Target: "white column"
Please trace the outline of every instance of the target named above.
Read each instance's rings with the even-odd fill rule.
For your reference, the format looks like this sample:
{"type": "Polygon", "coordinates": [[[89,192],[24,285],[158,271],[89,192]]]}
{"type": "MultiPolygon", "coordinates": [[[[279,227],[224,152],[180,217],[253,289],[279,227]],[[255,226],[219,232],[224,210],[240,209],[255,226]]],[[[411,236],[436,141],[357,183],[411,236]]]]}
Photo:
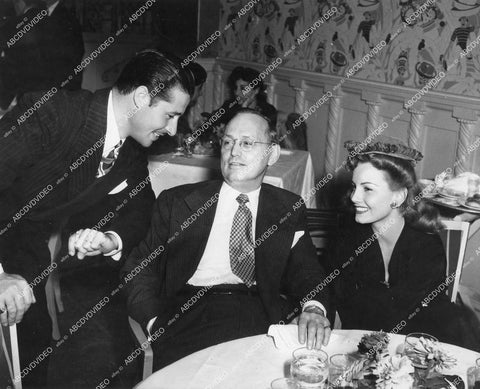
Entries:
{"type": "Polygon", "coordinates": [[[422,148],[420,143],[420,139],[421,133],[424,127],[423,125],[425,116],[425,111],[421,109],[412,107],[408,110],[410,114],[410,125],[408,137],[408,141],[409,147],[413,148],[421,152],[422,148]]]}
{"type": "Polygon", "coordinates": [[[213,97],[214,109],[218,109],[222,104],[224,99],[223,98],[223,87],[222,78],[223,70],[220,65],[216,64],[214,70],[213,75],[214,73],[214,86],[213,97]]]}
{"type": "MultiPolygon", "coordinates": [[[[329,100],[329,104],[326,142],[325,161],[325,173],[335,173],[336,167],[336,160],[338,143],[340,135],[341,104],[341,96],[336,89],[329,100]]],[[[333,89],[326,87],[325,91],[333,89]]]]}
{"type": "Polygon", "coordinates": [[[459,133],[456,152],[456,159],[454,165],[454,174],[456,175],[471,170],[469,152],[468,148],[473,142],[473,134],[474,126],[478,120],[475,112],[471,110],[455,107],[454,110],[453,115],[459,123],[459,133]]]}

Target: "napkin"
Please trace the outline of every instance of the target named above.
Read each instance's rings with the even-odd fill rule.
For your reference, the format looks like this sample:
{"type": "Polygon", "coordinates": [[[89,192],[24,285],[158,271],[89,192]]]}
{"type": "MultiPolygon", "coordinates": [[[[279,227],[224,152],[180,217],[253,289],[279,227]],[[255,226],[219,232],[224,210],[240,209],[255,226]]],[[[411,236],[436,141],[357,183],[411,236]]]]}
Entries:
{"type": "Polygon", "coordinates": [[[268,332],[268,336],[273,337],[274,343],[277,349],[290,349],[299,348],[303,346],[298,340],[298,326],[295,324],[289,324],[287,325],[270,325],[268,332]]]}

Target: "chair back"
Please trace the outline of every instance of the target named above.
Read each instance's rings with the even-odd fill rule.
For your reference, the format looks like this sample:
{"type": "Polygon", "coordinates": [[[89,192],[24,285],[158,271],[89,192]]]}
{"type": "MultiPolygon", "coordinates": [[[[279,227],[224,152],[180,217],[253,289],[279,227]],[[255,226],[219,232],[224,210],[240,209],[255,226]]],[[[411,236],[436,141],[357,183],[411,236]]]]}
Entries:
{"type": "Polygon", "coordinates": [[[144,353],[144,362],[142,372],[142,380],[144,380],[152,374],[153,368],[153,350],[140,324],[132,318],[130,317],[128,318],[130,326],[133,333],[136,345],[142,349],[144,353]]]}
{"type": "Polygon", "coordinates": [[[22,389],[21,376],[18,344],[17,337],[17,331],[16,324],[8,327],[0,326],[0,389],[5,389],[9,388],[22,389]]]}
{"type": "Polygon", "coordinates": [[[337,238],[341,219],[341,215],[336,209],[315,209],[307,208],[307,227],[312,238],[313,243],[316,248],[318,256],[321,256],[325,254],[329,245],[337,238]]]}
{"type": "Polygon", "coordinates": [[[455,275],[454,282],[448,284],[447,293],[450,298],[451,302],[456,302],[463,265],[470,224],[468,222],[448,220],[441,220],[445,227],[440,233],[440,236],[444,245],[447,261],[447,268],[446,277],[455,275]]]}

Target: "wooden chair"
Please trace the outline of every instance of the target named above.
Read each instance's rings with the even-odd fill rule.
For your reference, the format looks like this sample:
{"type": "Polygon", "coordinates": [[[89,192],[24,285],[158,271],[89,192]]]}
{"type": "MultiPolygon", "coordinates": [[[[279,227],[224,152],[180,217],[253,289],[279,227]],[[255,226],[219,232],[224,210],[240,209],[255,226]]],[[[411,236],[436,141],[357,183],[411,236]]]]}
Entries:
{"type": "MultiPolygon", "coordinates": [[[[61,336],[58,322],[57,311],[57,306],[60,313],[64,311],[63,300],[62,302],[60,283],[58,269],[54,269],[49,275],[45,288],[47,303],[47,308],[52,321],[52,338],[55,340],[59,340],[61,336]]],[[[48,244],[51,257],[51,263],[58,262],[60,250],[62,245],[62,235],[61,231],[64,225],[65,224],[60,224],[55,230],[55,231],[50,237],[48,244]]]]}
{"type": "Polygon", "coordinates": [[[22,389],[21,375],[18,344],[17,337],[17,331],[16,324],[8,327],[0,326],[0,388],[3,389],[11,388],[18,389],[22,389]]]}
{"type": "Polygon", "coordinates": [[[333,209],[315,209],[307,208],[307,227],[310,233],[313,242],[317,250],[317,254],[321,256],[325,255],[329,245],[333,244],[338,235],[341,219],[341,213],[333,209]]]}
{"type": "Polygon", "coordinates": [[[144,380],[152,374],[153,368],[153,351],[149,341],[148,341],[147,337],[140,324],[136,321],[133,318],[129,317],[129,321],[130,327],[134,335],[136,346],[142,348],[144,355],[144,359],[142,375],[142,380],[144,380]]]}
{"type": "Polygon", "coordinates": [[[454,282],[448,285],[447,294],[449,295],[452,302],[456,302],[459,288],[459,284],[462,271],[470,225],[469,222],[448,220],[441,220],[445,227],[440,233],[440,236],[444,244],[447,260],[447,270],[446,275],[447,277],[453,274],[455,274],[454,282]]]}
{"type": "MultiPolygon", "coordinates": [[[[307,227],[312,238],[313,243],[316,248],[318,257],[327,272],[329,271],[328,257],[326,255],[329,248],[334,246],[343,220],[343,214],[335,209],[315,209],[307,208],[307,227]]],[[[333,306],[327,307],[327,316],[331,323],[334,323],[333,328],[341,328],[341,323],[338,314],[333,306]]]]}

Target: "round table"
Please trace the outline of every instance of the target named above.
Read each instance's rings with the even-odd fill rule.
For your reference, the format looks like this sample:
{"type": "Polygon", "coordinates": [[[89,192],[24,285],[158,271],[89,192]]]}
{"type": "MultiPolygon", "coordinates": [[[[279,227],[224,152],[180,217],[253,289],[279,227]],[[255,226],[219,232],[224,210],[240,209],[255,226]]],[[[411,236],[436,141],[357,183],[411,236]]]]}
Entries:
{"type": "MultiPolygon", "coordinates": [[[[194,353],[156,372],[135,387],[137,389],[174,389],[178,388],[187,389],[269,389],[271,381],[277,378],[289,376],[289,370],[292,350],[303,345],[282,349],[276,349],[272,338],[266,335],[258,335],[219,344],[194,353]]],[[[358,330],[334,330],[328,346],[323,349],[330,356],[337,353],[346,353],[356,351],[357,345],[363,334],[370,331],[358,330]]],[[[442,344],[442,348],[458,359],[455,367],[441,373],[448,374],[457,374],[466,382],[466,372],[467,368],[474,365],[480,354],[463,348],[447,344],[442,344]]],[[[390,334],[389,350],[391,354],[396,353],[403,344],[405,336],[390,334]]]]}

